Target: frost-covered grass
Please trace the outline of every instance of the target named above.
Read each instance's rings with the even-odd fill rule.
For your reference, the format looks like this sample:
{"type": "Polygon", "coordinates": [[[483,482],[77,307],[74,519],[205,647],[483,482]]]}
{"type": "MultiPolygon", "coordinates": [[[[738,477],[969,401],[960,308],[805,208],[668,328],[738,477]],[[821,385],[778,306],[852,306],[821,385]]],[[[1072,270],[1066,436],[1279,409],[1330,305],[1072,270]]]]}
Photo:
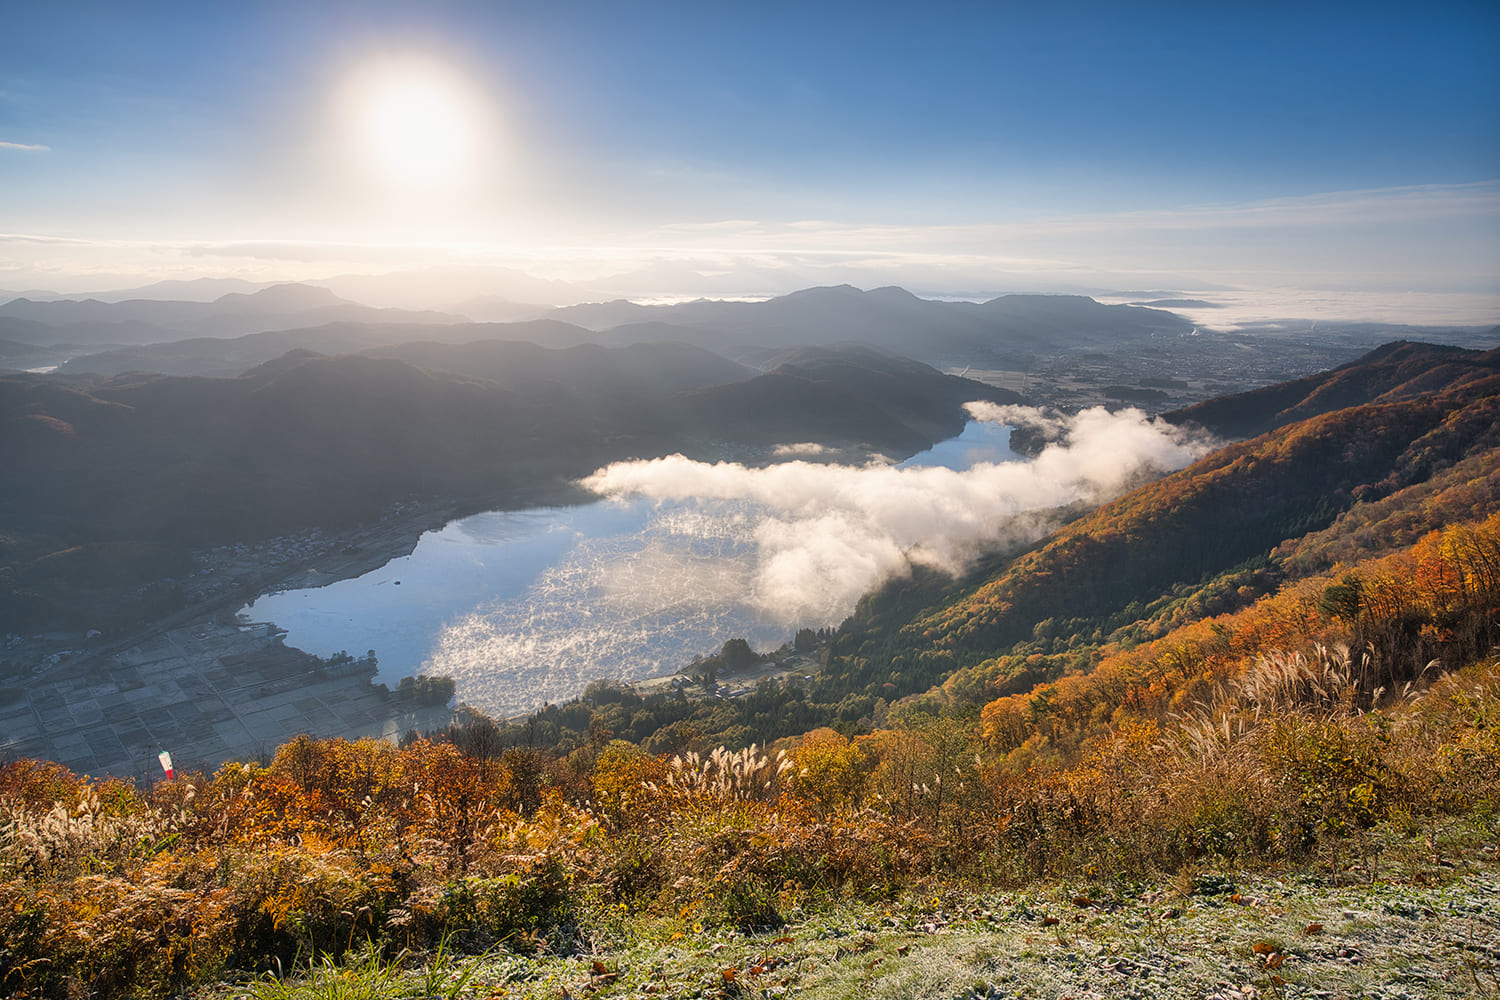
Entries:
{"type": "MultiPolygon", "coordinates": [[[[1151,883],[1035,886],[1021,891],[953,890],[887,905],[840,903],[816,912],[791,912],[784,927],[753,933],[619,913],[592,930],[591,948],[574,956],[498,954],[465,959],[437,956],[440,975],[406,961],[369,993],[338,986],[331,965],[301,978],[202,992],[197,999],[317,1000],[433,996],[488,998],[689,997],[902,998],[906,1000],[969,1000],[973,998],[1338,998],[1500,997],[1500,865],[1494,843],[1477,843],[1458,859],[1392,861],[1385,876],[1297,871],[1276,874],[1190,873],[1151,883]]],[[[369,956],[353,956],[349,964],[365,983],[376,984],[369,956]]]]}

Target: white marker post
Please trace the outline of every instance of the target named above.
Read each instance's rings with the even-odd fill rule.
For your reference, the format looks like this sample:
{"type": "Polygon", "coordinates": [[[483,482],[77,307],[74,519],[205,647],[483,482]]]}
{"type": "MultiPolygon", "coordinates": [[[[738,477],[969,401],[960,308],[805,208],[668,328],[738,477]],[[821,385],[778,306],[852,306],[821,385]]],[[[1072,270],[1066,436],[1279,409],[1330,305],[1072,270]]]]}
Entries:
{"type": "Polygon", "coordinates": [[[170,752],[164,751],[160,753],[158,758],[168,780],[174,779],[174,770],[172,764],[170,752]]]}

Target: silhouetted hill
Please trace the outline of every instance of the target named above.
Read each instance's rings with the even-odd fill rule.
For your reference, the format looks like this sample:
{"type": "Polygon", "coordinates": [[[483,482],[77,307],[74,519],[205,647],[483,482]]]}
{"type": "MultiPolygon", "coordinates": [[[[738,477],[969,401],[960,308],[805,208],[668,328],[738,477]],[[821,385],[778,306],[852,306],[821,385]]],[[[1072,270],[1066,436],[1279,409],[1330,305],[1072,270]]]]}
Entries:
{"type": "Polygon", "coordinates": [[[232,338],[203,338],[177,339],[79,356],[60,366],[60,372],[113,375],[136,370],[166,374],[232,377],[294,349],[306,349],[325,354],[352,353],[379,346],[440,338],[450,342],[488,338],[568,345],[587,342],[593,336],[586,330],[550,319],[499,324],[458,324],[337,322],[315,327],[254,333],[232,338]]]}
{"type": "Polygon", "coordinates": [[[613,327],[637,323],[668,322],[661,318],[666,310],[674,307],[639,305],[624,298],[605,302],[589,303],[560,307],[551,311],[549,315],[553,318],[599,332],[608,330],[613,327]]]}
{"type": "Polygon", "coordinates": [[[0,306],[0,316],[29,320],[49,327],[48,342],[115,344],[161,342],[189,337],[232,336],[274,329],[305,327],[337,322],[449,324],[462,321],[462,317],[436,312],[371,308],[338,297],[326,289],[298,284],[273,285],[251,293],[231,292],[210,302],[140,299],[106,302],[95,299],[42,301],[16,299],[0,306]]]}
{"type": "Polygon", "coordinates": [[[703,331],[695,328],[677,324],[657,321],[646,321],[615,326],[595,333],[594,341],[603,344],[625,344],[645,342],[674,342],[701,345],[705,340],[703,331]]]}
{"type": "Polygon", "coordinates": [[[557,382],[579,390],[616,392],[624,390],[670,393],[744,379],[754,374],[746,368],[703,349],[685,343],[638,343],[616,349],[588,343],[564,348],[548,348],[526,340],[485,340],[466,343],[419,342],[371,348],[363,353],[399,359],[422,368],[466,374],[517,390],[539,382],[557,382]]]}
{"type": "Polygon", "coordinates": [[[390,350],[423,362],[420,368],[394,357],[324,356],[300,349],[231,379],[135,373],[108,378],[20,375],[0,377],[0,513],[0,591],[10,627],[34,629],[39,621],[84,616],[99,626],[101,604],[120,596],[107,580],[147,580],[192,547],[371,520],[395,500],[430,498],[475,505],[518,488],[543,488],[581,477],[609,461],[681,451],[712,458],[724,444],[761,446],[808,441],[838,445],[862,444],[902,456],[935,442],[934,429],[962,427],[962,402],[1009,394],[866,351],[822,351],[799,375],[785,372],[745,379],[746,369],[688,345],[646,344],[612,350],[595,345],[559,350],[494,341],[460,345],[407,344],[390,350]],[[100,590],[81,591],[71,568],[64,587],[51,569],[85,565],[80,556],[48,564],[46,556],[76,549],[128,561],[99,576],[100,590]],[[434,369],[439,365],[470,369],[470,377],[434,369]],[[741,380],[705,388],[721,376],[741,380]]]}
{"type": "Polygon", "coordinates": [[[908,358],[889,356],[867,348],[848,345],[836,348],[799,347],[775,357],[773,373],[805,379],[822,384],[835,384],[860,399],[878,402],[882,409],[896,416],[928,440],[940,440],[961,432],[964,418],[956,406],[970,400],[983,399],[999,403],[1020,403],[1018,394],[1002,388],[986,386],[982,395],[977,395],[972,381],[944,374],[931,367],[908,358]],[[935,415],[942,417],[939,423],[930,422],[935,415]]]}
{"type": "Polygon", "coordinates": [[[250,334],[235,338],[187,338],[122,348],[76,357],[59,366],[59,373],[112,376],[130,372],[152,372],[161,374],[231,377],[297,349],[323,354],[349,353],[397,337],[415,336],[430,328],[399,324],[388,326],[357,323],[338,323],[315,328],[250,334]]]}
{"type": "Polygon", "coordinates": [[[11,367],[19,367],[38,363],[37,359],[44,357],[48,354],[47,349],[30,344],[6,339],[0,339],[0,368],[11,367]]]}
{"type": "Polygon", "coordinates": [[[981,304],[924,300],[897,286],[866,291],[842,285],[806,289],[760,302],[696,301],[667,306],[643,306],[623,301],[567,307],[552,312],[551,316],[604,332],[619,326],[656,322],[698,330],[697,344],[734,355],[743,348],[858,343],[891,353],[930,359],[963,357],[1039,349],[1061,351],[1165,333],[1187,333],[1193,324],[1169,312],[1135,306],[1104,305],[1083,296],[1011,295],[981,304]]]}
{"type": "Polygon", "coordinates": [[[71,295],[48,295],[48,299],[94,299],[106,302],[116,302],[140,299],[210,302],[230,292],[250,293],[277,283],[273,282],[254,282],[242,279],[201,277],[194,279],[167,279],[131,288],[71,295]]]}
{"type": "Polygon", "coordinates": [[[921,435],[882,409],[880,405],[833,383],[820,383],[777,370],[746,381],[695,392],[678,401],[682,411],[690,415],[710,436],[725,440],[738,439],[761,445],[805,440],[840,445],[867,445],[907,453],[920,448],[921,435]]]}
{"type": "MultiPolygon", "coordinates": [[[[588,344],[549,349],[527,341],[487,340],[464,344],[422,342],[369,349],[366,354],[397,358],[419,367],[486,379],[540,405],[592,416],[616,425],[655,435],[670,435],[692,425],[692,419],[676,413],[670,401],[678,393],[744,380],[754,374],[751,370],[700,348],[680,343],[640,343],[617,348],[588,344]]],[[[555,321],[539,321],[560,327],[555,321]]]]}
{"type": "Polygon", "coordinates": [[[683,395],[676,402],[682,420],[724,440],[745,440],[755,443],[786,443],[801,441],[868,446],[897,455],[910,454],[926,446],[920,442],[941,440],[961,432],[967,418],[961,404],[980,399],[1003,403],[1018,401],[1014,392],[943,374],[919,362],[887,356],[867,348],[847,346],[839,348],[798,348],[780,355],[772,371],[746,381],[712,387],[683,395]]]}
{"type": "Polygon", "coordinates": [[[1192,323],[1168,311],[1131,305],[1104,305],[1087,296],[1067,295],[1008,295],[974,306],[964,303],[952,304],[962,309],[972,310],[983,317],[991,337],[1009,343],[1024,343],[1035,348],[1096,345],[1108,346],[1127,338],[1149,336],[1155,333],[1184,333],[1194,328],[1192,323]]]}
{"type": "Polygon", "coordinates": [[[47,324],[25,318],[0,315],[0,337],[8,341],[37,346],[50,340],[53,335],[53,330],[47,324]]]}

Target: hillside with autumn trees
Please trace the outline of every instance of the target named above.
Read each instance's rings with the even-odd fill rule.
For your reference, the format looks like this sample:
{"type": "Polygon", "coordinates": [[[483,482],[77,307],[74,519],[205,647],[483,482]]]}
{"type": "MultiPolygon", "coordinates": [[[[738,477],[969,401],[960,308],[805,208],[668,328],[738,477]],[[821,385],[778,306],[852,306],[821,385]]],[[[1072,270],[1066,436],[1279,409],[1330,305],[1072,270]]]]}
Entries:
{"type": "MultiPolygon", "coordinates": [[[[1454,917],[1453,950],[1480,993],[1500,970],[1494,941],[1500,812],[1500,393],[1494,355],[1400,344],[1319,380],[1173,416],[1228,435],[1228,424],[1262,431],[1074,520],[1026,552],[987,554],[964,579],[922,574],[873,595],[823,646],[823,664],[809,679],[768,681],[751,696],[726,702],[606,688],[513,725],[481,718],[399,744],[299,738],[267,758],[138,788],[117,781],[89,781],[47,762],[15,761],[0,769],[0,983],[14,996],[330,996],[337,976],[375,968],[392,986],[371,996],[794,995],[817,984],[816,942],[845,935],[824,964],[846,963],[867,992],[935,951],[880,945],[882,932],[976,921],[991,937],[1024,933],[1025,957],[1055,947],[1076,964],[1090,928],[1118,915],[1139,925],[1114,964],[1166,949],[1172,921],[1217,909],[1263,918],[1233,880],[1292,872],[1310,894],[1350,885],[1459,886],[1479,902],[1454,917]],[[811,931],[828,912],[861,912],[859,931],[811,931]],[[985,892],[1010,902],[963,918],[964,900],[985,892]]],[[[1218,947],[1255,989],[1318,986],[1320,919],[1297,934],[1218,947]]],[[[973,977],[941,996],[992,995],[1003,969],[968,955],[973,977]]]]}
{"type": "MultiPolygon", "coordinates": [[[[1051,660],[1041,674],[1034,664],[1001,681],[1021,690],[1053,671],[1086,669],[1090,664],[1077,650],[1094,646],[1121,628],[1137,640],[1170,622],[1234,609],[1318,564],[1288,562],[1293,542],[1341,522],[1352,536],[1355,522],[1379,506],[1406,511],[1405,542],[1416,530],[1443,527],[1461,509],[1468,518],[1495,508],[1445,502],[1446,491],[1492,477],[1500,463],[1500,353],[1393,344],[1338,372],[1233,399],[1238,418],[1274,423],[1289,409],[1316,410],[1331,380],[1365,387],[1354,405],[1289,422],[1255,438],[1223,447],[1176,474],[1150,483],[1073,521],[1031,550],[955,583],[939,577],[871,596],[835,642],[829,672],[873,700],[884,691],[907,695],[962,671],[969,678],[999,651],[1075,655],[1051,660]],[[1430,389],[1416,394],[1399,389],[1424,380],[1430,389]]],[[[1221,412],[1197,406],[1167,418],[1225,431],[1221,412]]],[[[1379,551],[1384,540],[1366,529],[1346,557],[1379,551]]],[[[1016,666],[1009,660],[990,672],[999,676],[1016,666]]],[[[1463,496],[1484,503],[1472,486],[1463,496]]]]}

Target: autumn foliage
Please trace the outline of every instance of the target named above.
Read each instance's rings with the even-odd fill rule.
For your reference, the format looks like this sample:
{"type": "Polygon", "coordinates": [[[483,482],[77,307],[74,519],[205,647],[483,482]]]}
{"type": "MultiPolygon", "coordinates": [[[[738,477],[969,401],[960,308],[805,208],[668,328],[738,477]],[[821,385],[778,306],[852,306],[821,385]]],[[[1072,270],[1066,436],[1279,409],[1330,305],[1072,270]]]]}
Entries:
{"type": "Polygon", "coordinates": [[[563,758],[525,747],[294,739],[263,764],[239,763],[149,787],[83,779],[54,764],[23,760],[0,767],[0,985],[12,996],[171,996],[212,977],[292,967],[366,946],[389,954],[446,940],[462,949],[586,951],[623,911],[680,926],[774,927],[820,902],[848,896],[883,898],[949,878],[1002,883],[1083,873],[1173,871],[1211,858],[1247,865],[1299,860],[1342,870],[1374,828],[1416,837],[1459,815],[1493,824],[1500,796],[1500,515],[1427,533],[1405,549],[1294,581],[1237,612],[1188,622],[1151,641],[1102,643],[1071,673],[966,708],[927,712],[923,702],[889,708],[873,732],[814,731],[771,747],[659,753],[607,735],[563,758]]]}

